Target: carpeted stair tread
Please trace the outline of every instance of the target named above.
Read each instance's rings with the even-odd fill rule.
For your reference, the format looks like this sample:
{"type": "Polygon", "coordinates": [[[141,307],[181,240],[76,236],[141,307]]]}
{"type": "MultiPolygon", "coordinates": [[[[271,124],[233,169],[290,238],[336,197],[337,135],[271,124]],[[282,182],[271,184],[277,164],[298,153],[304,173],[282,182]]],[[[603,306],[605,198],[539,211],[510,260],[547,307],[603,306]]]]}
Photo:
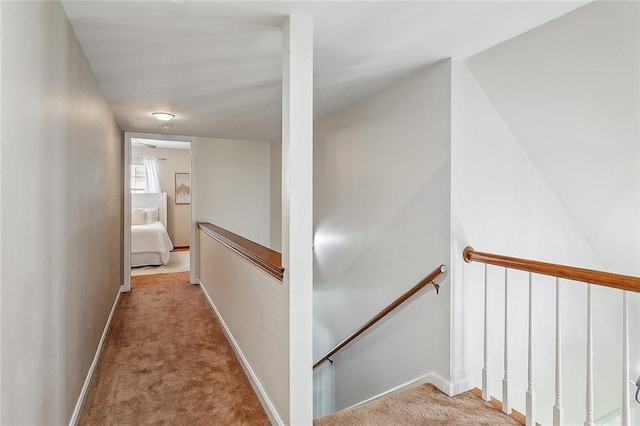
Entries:
{"type": "Polygon", "coordinates": [[[172,274],[152,275],[132,277],[132,292],[122,294],[117,308],[79,421],[79,425],[202,425],[223,424],[246,425],[268,425],[269,421],[245,375],[217,320],[197,285],[189,285],[189,272],[172,274]]]}
{"type": "Polygon", "coordinates": [[[379,426],[398,425],[521,425],[517,421],[496,409],[469,391],[451,398],[430,384],[425,384],[388,396],[380,398],[365,404],[314,420],[314,426],[355,425],[379,426]]]}

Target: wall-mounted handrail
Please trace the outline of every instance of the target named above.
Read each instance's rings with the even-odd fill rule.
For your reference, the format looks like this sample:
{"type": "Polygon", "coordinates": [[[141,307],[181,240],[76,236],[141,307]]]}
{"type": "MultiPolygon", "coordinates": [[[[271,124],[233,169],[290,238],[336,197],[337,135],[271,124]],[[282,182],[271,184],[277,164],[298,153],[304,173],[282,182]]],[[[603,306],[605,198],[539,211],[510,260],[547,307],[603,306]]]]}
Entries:
{"type": "Polygon", "coordinates": [[[636,277],[557,264],[550,263],[475,251],[472,247],[468,246],[463,250],[463,257],[466,262],[477,262],[551,276],[565,279],[636,292],[640,292],[640,277],[636,277]]]}
{"type": "Polygon", "coordinates": [[[336,353],[379,321],[430,283],[434,285],[437,294],[439,291],[439,284],[434,283],[434,280],[447,271],[445,265],[440,265],[413,287],[382,310],[366,323],[357,330],[342,341],[313,364],[314,369],[324,362],[328,360],[336,353]]]}

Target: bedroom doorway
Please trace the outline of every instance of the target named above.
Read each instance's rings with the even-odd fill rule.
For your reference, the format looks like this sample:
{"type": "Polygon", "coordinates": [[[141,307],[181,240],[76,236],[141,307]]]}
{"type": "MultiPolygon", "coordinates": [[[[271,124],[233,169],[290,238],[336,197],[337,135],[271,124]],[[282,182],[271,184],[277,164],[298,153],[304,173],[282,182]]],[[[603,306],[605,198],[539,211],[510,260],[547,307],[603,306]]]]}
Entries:
{"type": "Polygon", "coordinates": [[[131,276],[152,275],[179,272],[190,272],[190,282],[195,283],[195,182],[193,178],[195,166],[195,142],[190,138],[162,135],[125,133],[124,185],[125,192],[124,215],[124,276],[123,291],[131,290],[131,276]]]}

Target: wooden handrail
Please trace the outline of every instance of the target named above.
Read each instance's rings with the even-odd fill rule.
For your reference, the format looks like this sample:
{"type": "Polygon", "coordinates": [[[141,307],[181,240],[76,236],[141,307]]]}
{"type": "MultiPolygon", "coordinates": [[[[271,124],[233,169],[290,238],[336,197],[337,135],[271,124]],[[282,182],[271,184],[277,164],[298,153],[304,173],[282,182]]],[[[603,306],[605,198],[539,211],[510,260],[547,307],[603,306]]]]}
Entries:
{"type": "Polygon", "coordinates": [[[636,277],[563,265],[493,254],[475,251],[472,247],[468,246],[463,250],[463,257],[466,262],[478,262],[536,273],[571,280],[624,290],[635,292],[640,292],[640,278],[636,277]]]}
{"type": "Polygon", "coordinates": [[[332,356],[375,324],[380,320],[429,284],[432,283],[436,289],[437,293],[439,290],[439,285],[433,282],[437,278],[446,271],[446,267],[444,265],[440,265],[417,284],[390,304],[357,330],[346,338],[313,364],[314,369],[327,360],[332,356]]]}
{"type": "Polygon", "coordinates": [[[198,229],[221,243],[262,269],[269,274],[281,281],[283,280],[284,272],[282,265],[281,254],[273,250],[263,246],[225,229],[206,222],[198,222],[198,229]]]}

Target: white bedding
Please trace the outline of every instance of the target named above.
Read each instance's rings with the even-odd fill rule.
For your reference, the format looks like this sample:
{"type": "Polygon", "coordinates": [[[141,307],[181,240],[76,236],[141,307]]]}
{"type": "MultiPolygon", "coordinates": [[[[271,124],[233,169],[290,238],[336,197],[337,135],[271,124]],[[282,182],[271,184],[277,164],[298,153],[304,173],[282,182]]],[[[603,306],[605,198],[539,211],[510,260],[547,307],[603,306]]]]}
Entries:
{"type": "Polygon", "coordinates": [[[163,264],[167,264],[170,257],[169,251],[173,250],[173,245],[165,228],[162,223],[157,221],[149,224],[131,226],[131,251],[132,255],[143,253],[159,253],[163,264]]]}

